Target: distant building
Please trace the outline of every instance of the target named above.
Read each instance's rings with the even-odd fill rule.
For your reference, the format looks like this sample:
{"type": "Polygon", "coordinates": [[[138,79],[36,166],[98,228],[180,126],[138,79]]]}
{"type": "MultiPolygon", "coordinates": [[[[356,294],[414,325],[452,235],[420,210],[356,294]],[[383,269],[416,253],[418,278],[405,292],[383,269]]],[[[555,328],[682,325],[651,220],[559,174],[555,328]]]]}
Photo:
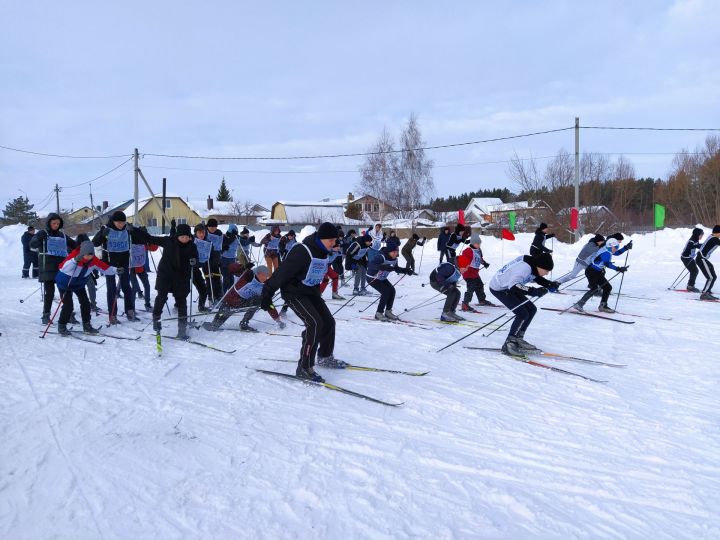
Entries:
{"type": "Polygon", "coordinates": [[[464,216],[466,223],[487,223],[491,221],[491,213],[489,209],[494,206],[500,205],[504,204],[500,198],[486,197],[488,198],[472,198],[468,204],[464,211],[464,216]]]}
{"type": "MultiPolygon", "coordinates": [[[[151,197],[143,198],[138,201],[138,216],[134,216],[134,204],[130,204],[124,211],[129,222],[135,225],[143,225],[153,229],[161,227],[162,219],[162,215],[159,208],[162,204],[163,200],[162,196],[155,196],[156,204],[151,197]]],[[[201,222],[202,218],[184,199],[176,195],[166,195],[165,202],[165,214],[169,220],[175,220],[177,224],[186,224],[193,226],[201,222]]],[[[169,222],[165,225],[169,227],[169,222]]]]}
{"type": "Polygon", "coordinates": [[[364,221],[381,222],[386,219],[397,214],[397,209],[384,201],[370,195],[366,195],[359,198],[350,200],[346,203],[348,206],[348,214],[355,216],[364,221]]]}
{"type": "Polygon", "coordinates": [[[88,206],[84,206],[67,214],[67,221],[74,223],[81,223],[88,219],[93,217],[93,210],[88,206]]]}
{"type": "Polygon", "coordinates": [[[516,218],[515,226],[517,231],[528,231],[537,226],[544,221],[549,223],[554,220],[554,215],[551,207],[543,201],[520,201],[495,205],[488,207],[491,219],[488,225],[489,228],[505,228],[509,227],[509,216],[510,212],[515,212],[516,218]]]}
{"type": "Polygon", "coordinates": [[[215,201],[212,197],[208,196],[206,200],[190,200],[188,204],[202,219],[205,222],[212,218],[216,219],[220,225],[232,223],[240,225],[248,225],[257,224],[260,220],[265,219],[270,217],[270,210],[259,204],[240,203],[231,201],[215,201]]]}
{"type": "Polygon", "coordinates": [[[271,213],[269,222],[275,223],[296,224],[307,224],[320,223],[324,221],[341,224],[346,222],[345,213],[345,204],[337,201],[277,201],[272,206],[271,213]]]}

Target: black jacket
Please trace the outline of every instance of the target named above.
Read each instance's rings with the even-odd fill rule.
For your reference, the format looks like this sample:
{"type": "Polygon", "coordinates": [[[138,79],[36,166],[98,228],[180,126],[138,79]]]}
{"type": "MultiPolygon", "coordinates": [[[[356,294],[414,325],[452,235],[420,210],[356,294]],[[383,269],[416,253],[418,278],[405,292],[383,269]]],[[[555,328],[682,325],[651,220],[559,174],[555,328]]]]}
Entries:
{"type": "Polygon", "coordinates": [[[31,249],[30,246],[30,242],[34,236],[34,234],[33,234],[28,231],[25,231],[21,237],[21,242],[23,246],[23,252],[26,254],[30,253],[31,249]]]}
{"type": "Polygon", "coordinates": [[[543,233],[541,229],[535,231],[535,235],[529,250],[531,256],[535,256],[544,253],[552,253],[552,250],[544,246],[544,241],[551,238],[555,238],[555,234],[547,234],[543,233]]]}
{"type": "Polygon", "coordinates": [[[306,277],[312,258],[327,259],[329,252],[318,245],[317,232],[303,239],[302,244],[309,249],[297,247],[289,251],[284,261],[265,283],[263,290],[263,297],[272,297],[279,288],[283,298],[297,296],[321,296],[319,286],[308,286],[302,283],[306,277]]]}
{"type": "MultiPolygon", "coordinates": [[[[124,229],[119,229],[115,227],[114,223],[110,220],[106,226],[102,227],[98,233],[93,237],[92,242],[96,247],[102,246],[103,250],[102,260],[112,266],[118,268],[128,268],[130,260],[130,250],[121,252],[107,252],[107,236],[111,230],[118,231],[129,229],[127,224],[124,229]]],[[[142,244],[151,243],[147,240],[151,236],[139,228],[132,227],[129,231],[129,239],[131,244],[142,244]]]]}
{"type": "Polygon", "coordinates": [[[168,291],[177,296],[187,296],[190,291],[192,277],[191,273],[190,258],[198,259],[198,253],[194,240],[182,245],[175,235],[165,237],[149,236],[149,242],[163,248],[162,256],[157,268],[155,289],[159,291],[168,291]]]}
{"type": "Polygon", "coordinates": [[[46,228],[37,232],[30,242],[30,248],[39,252],[39,281],[45,282],[50,281],[54,282],[58,269],[59,264],[63,261],[65,257],[55,256],[46,254],[47,248],[47,237],[60,237],[65,236],[66,244],[68,253],[76,247],[76,242],[62,231],[64,223],[61,217],[55,213],[50,213],[46,222],[46,228]],[[50,231],[50,221],[55,219],[60,219],[60,226],[57,231],[50,231]]]}

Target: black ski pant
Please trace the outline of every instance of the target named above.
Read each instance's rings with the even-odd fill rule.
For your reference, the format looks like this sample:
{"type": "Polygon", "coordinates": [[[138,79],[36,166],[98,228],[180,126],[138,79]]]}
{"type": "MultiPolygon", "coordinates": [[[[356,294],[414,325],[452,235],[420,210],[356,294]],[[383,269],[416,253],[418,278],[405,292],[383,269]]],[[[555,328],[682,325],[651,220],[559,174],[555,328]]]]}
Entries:
{"type": "Polygon", "coordinates": [[[688,287],[694,287],[699,272],[698,267],[694,259],[692,258],[681,257],[681,260],[689,272],[688,287]]]}
{"type": "Polygon", "coordinates": [[[529,326],[537,312],[536,306],[531,302],[529,302],[527,297],[521,293],[509,290],[497,291],[490,288],[490,291],[501,303],[514,312],[515,316],[509,332],[509,337],[517,337],[525,332],[529,326]]]}
{"type": "Polygon", "coordinates": [[[39,273],[38,264],[38,256],[37,252],[29,251],[24,251],[23,253],[24,259],[22,271],[22,277],[26,278],[30,277],[30,268],[32,265],[32,277],[37,278],[39,273]]]}
{"type": "Polygon", "coordinates": [[[407,262],[406,266],[412,270],[414,273],[415,269],[415,261],[414,257],[412,253],[402,252],[403,259],[404,257],[407,262]]]}
{"type": "Polygon", "coordinates": [[[55,283],[54,279],[51,281],[42,281],[41,283],[43,287],[43,314],[50,314],[55,294],[55,283]]]}
{"type": "MultiPolygon", "coordinates": [[[[208,289],[208,297],[212,303],[218,302],[223,296],[224,292],[222,282],[222,276],[219,257],[211,257],[209,264],[209,277],[210,277],[208,289]]],[[[207,262],[204,266],[208,266],[207,262]]]]}
{"type": "Polygon", "coordinates": [[[302,333],[302,342],[299,362],[299,366],[306,370],[314,366],[316,354],[326,358],[334,353],[335,331],[335,320],[321,296],[283,295],[285,302],[302,321],[305,325],[305,329],[302,333]]]}
{"type": "Polygon", "coordinates": [[[140,292],[140,282],[143,286],[143,296],[146,306],[150,304],[150,291],[151,289],[148,275],[145,271],[137,273],[133,268],[131,278],[131,285],[132,291],[135,296],[140,292]]]}
{"type": "Polygon", "coordinates": [[[455,312],[461,297],[461,293],[455,284],[451,284],[450,286],[445,286],[435,283],[430,283],[433,289],[446,295],[446,298],[443,309],[444,312],[455,312]]]}
{"type": "Polygon", "coordinates": [[[387,309],[391,310],[393,306],[396,293],[394,286],[386,279],[382,280],[373,279],[368,284],[381,294],[378,304],[377,313],[383,313],[387,309]]]}
{"type": "Polygon", "coordinates": [[[712,293],[712,288],[717,278],[716,272],[715,272],[713,264],[707,259],[698,254],[697,258],[696,256],[697,265],[702,272],[707,281],[702,291],[704,293],[712,293]]]}
{"type": "Polygon", "coordinates": [[[90,323],[91,319],[91,306],[85,288],[83,287],[76,290],[65,290],[59,289],[62,299],[62,305],[59,318],[59,324],[67,324],[74,310],[73,301],[73,293],[77,296],[80,306],[81,317],[83,323],[90,323]]]}
{"type": "Polygon", "coordinates": [[[208,297],[208,289],[210,285],[210,276],[204,268],[197,266],[195,266],[192,271],[192,282],[198,292],[198,305],[201,309],[204,307],[208,297]]]}
{"type": "Polygon", "coordinates": [[[465,280],[467,288],[463,299],[463,303],[469,305],[472,300],[473,295],[475,294],[480,302],[486,301],[486,295],[484,289],[484,285],[480,277],[465,280]]]}
{"type": "MultiPolygon", "coordinates": [[[[178,329],[187,327],[187,294],[184,295],[173,293],[178,314],[178,329]]],[[[170,291],[164,288],[162,289],[156,289],[157,293],[155,300],[152,314],[153,320],[158,320],[160,319],[170,291]]]]}
{"type": "Polygon", "coordinates": [[[612,287],[605,277],[604,271],[599,271],[590,266],[591,267],[586,268],[585,273],[588,280],[588,284],[589,290],[582,297],[578,303],[582,306],[595,294],[597,290],[601,290],[602,294],[601,299],[601,304],[607,304],[610,295],[612,290],[612,287]]]}
{"type": "Polygon", "coordinates": [[[221,257],[221,261],[222,287],[222,294],[224,294],[231,288],[234,283],[233,275],[229,272],[228,267],[236,260],[226,257],[221,257]]]}
{"type": "MultiPolygon", "coordinates": [[[[129,273],[126,267],[123,273],[119,275],[119,283],[123,293],[123,299],[126,314],[131,310],[135,311],[135,296],[132,290],[129,273]]],[[[106,275],[106,295],[109,314],[112,318],[117,316],[117,304],[116,297],[119,293],[117,284],[115,280],[116,275],[106,275]]]]}
{"type": "Polygon", "coordinates": [[[446,258],[449,262],[450,260],[450,256],[449,256],[447,248],[444,248],[439,250],[440,252],[439,263],[442,264],[443,260],[443,258],[446,258]]]}

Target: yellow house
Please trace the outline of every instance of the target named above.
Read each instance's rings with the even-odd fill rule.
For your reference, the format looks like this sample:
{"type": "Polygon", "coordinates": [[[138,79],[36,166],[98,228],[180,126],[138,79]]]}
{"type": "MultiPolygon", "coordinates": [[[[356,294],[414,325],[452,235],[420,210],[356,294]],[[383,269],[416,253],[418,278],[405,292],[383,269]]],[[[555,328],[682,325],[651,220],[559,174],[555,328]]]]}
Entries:
{"type": "Polygon", "coordinates": [[[68,214],[68,221],[74,223],[79,223],[89,218],[93,217],[93,212],[91,208],[87,206],[82,207],[73,211],[68,214]]]}
{"type": "MultiPolygon", "coordinates": [[[[138,200],[138,219],[136,220],[134,214],[134,203],[132,203],[126,208],[125,213],[129,222],[135,224],[143,225],[149,227],[161,227],[162,217],[158,207],[162,205],[162,197],[155,197],[157,204],[149,197],[138,200]]],[[[181,197],[173,195],[167,195],[165,202],[165,214],[169,220],[175,220],[178,224],[186,224],[193,226],[201,222],[202,219],[181,197]]],[[[170,224],[166,222],[168,228],[170,224]]]]}

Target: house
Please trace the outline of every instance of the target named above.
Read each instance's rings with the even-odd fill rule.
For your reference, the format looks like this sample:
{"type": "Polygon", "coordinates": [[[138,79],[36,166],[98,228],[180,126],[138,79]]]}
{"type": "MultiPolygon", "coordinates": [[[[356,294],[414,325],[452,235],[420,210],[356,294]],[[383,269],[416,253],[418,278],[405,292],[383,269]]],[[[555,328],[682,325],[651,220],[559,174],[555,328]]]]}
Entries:
{"type": "Polygon", "coordinates": [[[551,207],[543,201],[520,201],[489,206],[488,210],[490,213],[489,228],[505,228],[509,227],[509,216],[510,212],[514,212],[516,216],[515,229],[520,232],[530,230],[544,221],[549,223],[554,221],[554,214],[551,207]]]}
{"type": "MultiPolygon", "coordinates": [[[[159,210],[159,206],[162,205],[163,198],[160,196],[156,196],[157,205],[151,196],[138,200],[138,216],[134,216],[134,204],[130,204],[124,211],[127,217],[128,222],[138,225],[144,225],[151,229],[156,229],[160,227],[162,222],[162,216],[159,210]]],[[[165,214],[169,220],[175,220],[177,224],[187,224],[193,226],[201,222],[203,218],[183,199],[177,195],[173,195],[167,194],[165,200],[165,214]]]]}
{"type": "Polygon", "coordinates": [[[93,217],[93,210],[88,206],[84,206],[80,208],[72,211],[67,214],[67,221],[74,223],[81,223],[85,220],[93,217]]]}
{"type": "Polygon", "coordinates": [[[291,224],[303,224],[320,223],[324,221],[328,221],[334,223],[345,223],[345,204],[334,201],[307,201],[303,202],[295,201],[277,201],[272,206],[269,222],[291,224]]]}
{"type": "Polygon", "coordinates": [[[376,222],[381,222],[389,217],[390,214],[394,215],[397,213],[397,209],[389,204],[377,198],[370,195],[365,195],[357,199],[353,199],[350,193],[346,204],[348,209],[347,211],[348,215],[365,221],[376,222]]]}
{"type": "Polygon", "coordinates": [[[486,197],[484,198],[472,198],[469,202],[464,211],[464,215],[466,223],[486,223],[490,221],[490,214],[489,207],[503,204],[502,200],[498,198],[486,197]]]}
{"type": "MultiPolygon", "coordinates": [[[[580,231],[606,231],[616,225],[619,221],[616,215],[607,207],[603,205],[596,205],[592,206],[583,206],[578,209],[579,217],[579,227],[580,231]]],[[[570,222],[570,215],[572,208],[564,208],[557,212],[558,219],[567,226],[570,222]]]]}
{"type": "Polygon", "coordinates": [[[202,219],[205,222],[212,218],[216,219],[219,225],[233,223],[240,225],[249,225],[256,224],[259,220],[270,217],[270,210],[259,204],[242,203],[231,201],[216,201],[209,195],[206,200],[189,200],[188,204],[202,219]]]}

